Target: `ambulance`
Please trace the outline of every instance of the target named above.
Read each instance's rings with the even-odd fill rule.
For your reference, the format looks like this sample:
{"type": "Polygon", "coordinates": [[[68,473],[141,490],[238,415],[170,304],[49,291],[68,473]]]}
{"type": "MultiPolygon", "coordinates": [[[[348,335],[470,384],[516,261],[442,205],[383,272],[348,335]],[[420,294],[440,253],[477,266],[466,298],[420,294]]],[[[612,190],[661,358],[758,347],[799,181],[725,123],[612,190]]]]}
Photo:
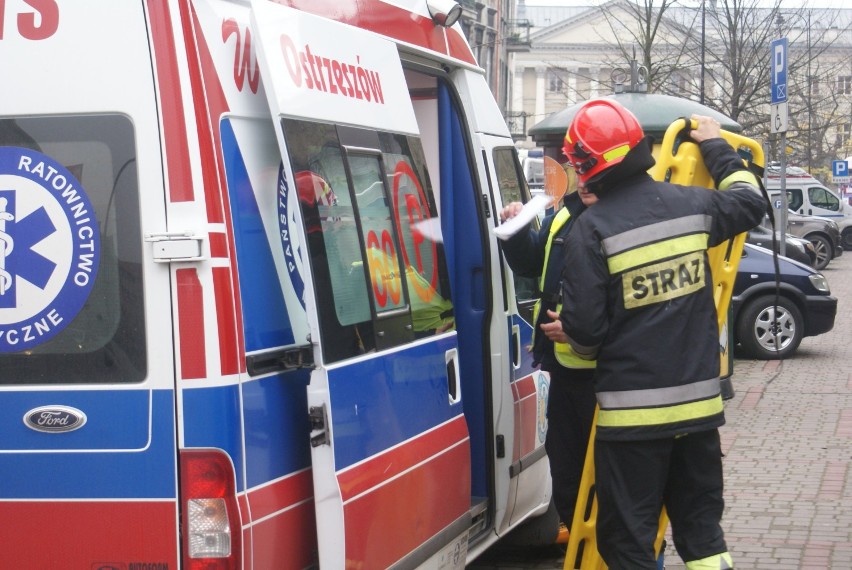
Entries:
{"type": "Polygon", "coordinates": [[[531,327],[520,317],[515,284],[493,233],[501,206],[528,193],[509,131],[458,23],[459,5],[442,0],[0,0],[0,568],[101,570],[461,568],[525,521],[556,532],[545,447],[547,376],[530,366],[531,327]]]}

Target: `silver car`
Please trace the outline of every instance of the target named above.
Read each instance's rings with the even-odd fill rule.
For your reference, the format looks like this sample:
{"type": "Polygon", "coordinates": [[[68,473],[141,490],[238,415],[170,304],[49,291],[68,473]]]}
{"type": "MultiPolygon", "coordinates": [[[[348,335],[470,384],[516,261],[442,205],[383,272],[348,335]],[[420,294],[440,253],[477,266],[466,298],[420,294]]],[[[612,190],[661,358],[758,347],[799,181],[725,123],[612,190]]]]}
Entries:
{"type": "Polygon", "coordinates": [[[787,232],[795,236],[806,239],[812,243],[816,254],[815,269],[820,270],[824,269],[832,259],[841,255],[843,251],[841,243],[841,234],[837,223],[830,219],[824,217],[805,215],[790,211],[788,215],[788,221],[787,232]]]}

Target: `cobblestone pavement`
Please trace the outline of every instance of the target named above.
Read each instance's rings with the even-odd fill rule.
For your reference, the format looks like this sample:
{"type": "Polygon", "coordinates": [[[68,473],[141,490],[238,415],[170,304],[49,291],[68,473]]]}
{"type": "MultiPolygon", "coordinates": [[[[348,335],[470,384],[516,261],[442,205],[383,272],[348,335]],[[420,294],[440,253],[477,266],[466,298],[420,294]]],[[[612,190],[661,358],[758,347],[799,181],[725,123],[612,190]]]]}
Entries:
{"type": "MultiPolygon", "coordinates": [[[[736,396],[725,403],[727,423],[721,430],[724,459],[726,508],[722,524],[737,569],[815,570],[852,568],[852,482],[849,477],[852,454],[852,266],[852,252],[846,252],[823,270],[839,306],[833,330],[821,336],[805,338],[793,358],[783,361],[764,361],[735,358],[732,378],[736,396]]],[[[506,570],[562,568],[562,554],[555,548],[518,550],[497,546],[469,567],[478,570],[506,570]]],[[[667,570],[686,569],[671,545],[670,535],[665,560],[667,570]]]]}

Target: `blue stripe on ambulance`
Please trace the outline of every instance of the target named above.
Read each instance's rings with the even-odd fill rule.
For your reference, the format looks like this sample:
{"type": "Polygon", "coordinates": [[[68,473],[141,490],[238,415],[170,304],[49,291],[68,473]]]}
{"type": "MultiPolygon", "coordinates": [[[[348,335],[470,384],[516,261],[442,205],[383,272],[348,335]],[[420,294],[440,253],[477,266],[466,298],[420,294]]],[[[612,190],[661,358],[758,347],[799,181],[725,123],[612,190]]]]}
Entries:
{"type": "MultiPolygon", "coordinates": [[[[274,264],[270,246],[240,148],[230,121],[222,120],[221,125],[222,145],[235,234],[245,339],[245,348],[247,352],[294,344],[294,337],[284,302],[279,277],[274,264]]],[[[276,188],[269,188],[262,191],[275,192],[276,188]]]]}
{"type": "Polygon", "coordinates": [[[85,390],[87,391],[7,392],[3,396],[5,410],[21,410],[20,414],[6,414],[0,418],[0,433],[8,434],[3,447],[29,451],[4,454],[3,463],[6,476],[1,479],[6,499],[151,499],[176,497],[175,475],[176,470],[173,391],[169,390],[85,390]],[[87,418],[85,429],[61,434],[61,439],[54,434],[40,433],[27,429],[20,418],[27,409],[53,402],[85,410],[87,418]]]}
{"type": "Polygon", "coordinates": [[[444,337],[431,342],[415,345],[380,357],[348,363],[344,366],[327,370],[334,429],[335,466],[338,471],[418,435],[458,415],[460,404],[448,405],[445,353],[455,346],[454,337],[444,337]]]}

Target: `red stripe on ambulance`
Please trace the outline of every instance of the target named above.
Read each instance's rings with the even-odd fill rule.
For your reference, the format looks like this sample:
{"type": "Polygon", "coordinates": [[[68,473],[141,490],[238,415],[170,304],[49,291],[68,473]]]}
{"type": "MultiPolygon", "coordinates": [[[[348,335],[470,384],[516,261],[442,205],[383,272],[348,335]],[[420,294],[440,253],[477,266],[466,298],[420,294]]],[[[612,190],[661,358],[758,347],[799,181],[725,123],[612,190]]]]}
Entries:
{"type": "Polygon", "coordinates": [[[536,449],[537,437],[537,431],[528,426],[537,424],[538,403],[536,395],[537,389],[533,376],[529,375],[513,383],[513,392],[515,396],[514,406],[515,414],[515,444],[513,450],[513,461],[519,460],[536,449]]]}
{"type": "Polygon", "coordinates": [[[206,344],[204,332],[203,290],[195,268],[176,269],[178,314],[179,319],[181,375],[182,379],[206,378],[206,344]]]}
{"type": "Polygon", "coordinates": [[[184,202],[194,200],[194,196],[189,157],[189,149],[185,131],[185,117],[183,109],[182,94],[171,17],[166,3],[156,0],[148,0],[148,9],[151,25],[158,84],[158,90],[164,130],[167,135],[163,137],[166,151],[168,177],[169,181],[169,199],[173,202],[184,202]]]}
{"type": "Polygon", "coordinates": [[[254,561],[257,568],[306,568],[315,563],[314,555],[310,548],[297,548],[293,545],[305,545],[316,544],[316,537],[312,477],[312,473],[309,468],[259,488],[249,491],[248,496],[253,523],[252,530],[254,544],[264,545],[263,550],[254,552],[254,561]],[[287,540],[280,539],[287,536],[287,540]]]}
{"type": "Polygon", "coordinates": [[[120,568],[128,567],[132,563],[147,564],[151,567],[177,568],[177,538],[174,525],[156,524],[156,521],[178,520],[174,501],[63,501],[52,500],[48,501],[0,502],[3,523],[0,527],[4,544],[15,544],[15,548],[3,548],[1,567],[11,569],[33,569],[32,553],[38,553],[38,568],[77,568],[84,569],[114,566],[120,568]],[[93,552],[97,552],[98,558],[93,560],[93,552]],[[93,550],[92,545],[100,545],[93,550]]]}
{"type": "Polygon", "coordinates": [[[412,551],[464,514],[470,495],[470,477],[447,476],[457,472],[456,465],[469,461],[469,445],[467,440],[462,443],[440,454],[344,504],[346,522],[345,531],[346,560],[355,567],[368,568],[386,568],[406,554],[412,551]],[[409,509],[400,501],[400,497],[416,497],[419,505],[417,521],[413,521],[409,509]]]}

